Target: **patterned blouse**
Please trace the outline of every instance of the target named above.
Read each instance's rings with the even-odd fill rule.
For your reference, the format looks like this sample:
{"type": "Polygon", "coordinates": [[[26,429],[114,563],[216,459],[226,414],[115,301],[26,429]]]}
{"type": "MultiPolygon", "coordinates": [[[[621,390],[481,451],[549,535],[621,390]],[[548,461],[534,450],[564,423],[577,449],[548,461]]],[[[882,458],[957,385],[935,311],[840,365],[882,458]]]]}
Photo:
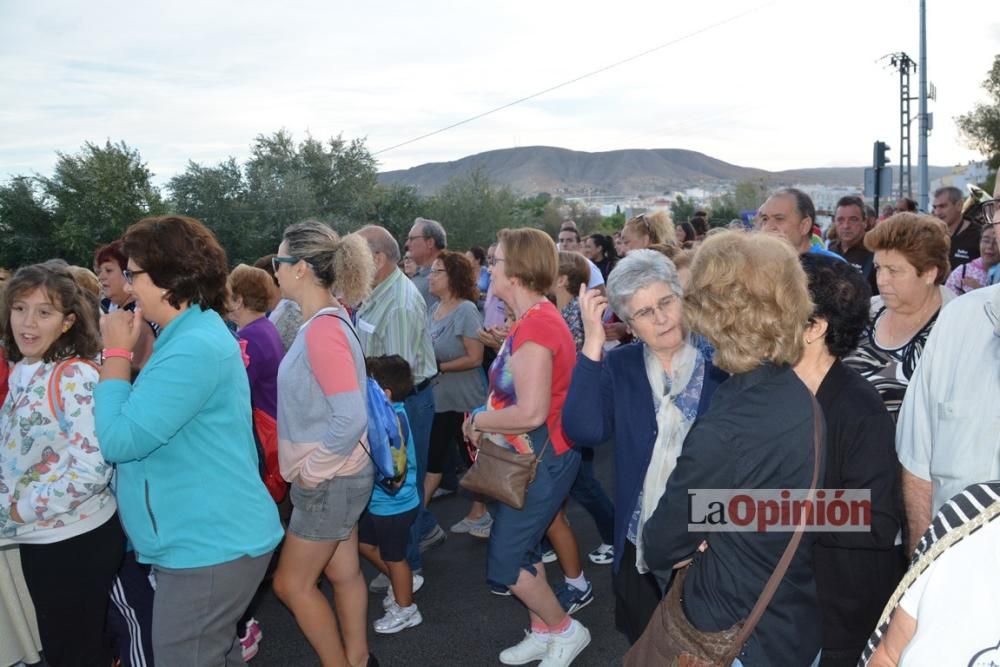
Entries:
{"type": "Polygon", "coordinates": [[[878,323],[887,309],[876,296],[877,302],[873,299],[873,305],[878,304],[869,326],[862,336],[857,349],[847,355],[842,361],[868,379],[881,396],[887,409],[894,421],[898,418],[898,413],[911,377],[915,371],[928,337],[937,319],[940,309],[934,313],[925,325],[905,345],[892,349],[883,348],[876,340],[876,331],[878,323]]]}
{"type": "Polygon", "coordinates": [[[584,329],[579,301],[575,296],[560,312],[566,322],[573,339],[575,347],[577,352],[581,351],[584,340],[584,329]]]}

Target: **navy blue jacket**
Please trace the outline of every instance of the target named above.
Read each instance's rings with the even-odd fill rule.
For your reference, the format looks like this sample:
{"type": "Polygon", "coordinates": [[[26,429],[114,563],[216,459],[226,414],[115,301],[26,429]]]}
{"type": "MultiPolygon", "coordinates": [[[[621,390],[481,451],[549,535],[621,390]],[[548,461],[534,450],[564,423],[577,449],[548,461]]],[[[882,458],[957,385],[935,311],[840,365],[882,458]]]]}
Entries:
{"type": "MultiPolygon", "coordinates": [[[[614,571],[618,573],[628,525],[644,482],[657,434],[657,429],[653,397],[646,373],[643,344],[628,344],[609,351],[600,363],[579,354],[563,409],[563,428],[567,437],[577,445],[593,447],[612,440],[615,444],[614,539],[614,571]]],[[[706,411],[714,391],[727,375],[706,359],[704,384],[698,408],[699,416],[706,411]]]]}

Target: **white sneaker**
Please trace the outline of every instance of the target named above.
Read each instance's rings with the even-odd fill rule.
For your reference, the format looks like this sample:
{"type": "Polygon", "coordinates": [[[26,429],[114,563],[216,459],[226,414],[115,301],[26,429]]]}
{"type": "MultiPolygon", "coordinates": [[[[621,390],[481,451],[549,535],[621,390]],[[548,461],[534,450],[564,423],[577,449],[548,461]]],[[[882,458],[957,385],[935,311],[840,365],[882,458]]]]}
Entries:
{"type": "Polygon", "coordinates": [[[546,564],[552,563],[558,560],[558,557],[554,550],[548,550],[543,553],[542,558],[542,562],[546,564]]]}
{"type": "Polygon", "coordinates": [[[568,667],[581,652],[589,645],[591,638],[589,630],[584,626],[574,619],[566,632],[549,636],[548,650],[544,658],[538,667],[568,667]]]}
{"type": "Polygon", "coordinates": [[[614,559],[614,549],[613,545],[601,543],[601,545],[589,553],[588,556],[589,560],[595,564],[602,565],[612,564],[614,559]]]}
{"type": "Polygon", "coordinates": [[[373,623],[373,627],[376,633],[385,634],[392,634],[397,633],[405,629],[419,625],[422,621],[422,617],[415,603],[406,608],[402,608],[397,605],[393,604],[386,612],[384,616],[373,623]]]}
{"type": "Polygon", "coordinates": [[[369,584],[369,591],[372,593],[381,593],[387,590],[391,584],[388,576],[380,572],[369,584]]]}
{"type": "MultiPolygon", "coordinates": [[[[387,593],[382,602],[383,609],[388,610],[391,605],[395,604],[395,598],[393,589],[390,583],[387,593]]],[[[424,578],[419,574],[413,573],[412,593],[416,593],[424,585],[424,578]]]]}
{"type": "Polygon", "coordinates": [[[492,522],[492,518],[489,512],[485,512],[479,519],[470,519],[466,517],[450,527],[450,532],[458,534],[469,533],[474,529],[479,528],[485,528],[488,532],[492,522]]]}
{"type": "Polygon", "coordinates": [[[547,656],[549,647],[548,635],[540,635],[525,630],[525,638],[516,645],[506,649],[500,653],[499,660],[502,664],[511,665],[520,665],[539,660],[547,656]]]}

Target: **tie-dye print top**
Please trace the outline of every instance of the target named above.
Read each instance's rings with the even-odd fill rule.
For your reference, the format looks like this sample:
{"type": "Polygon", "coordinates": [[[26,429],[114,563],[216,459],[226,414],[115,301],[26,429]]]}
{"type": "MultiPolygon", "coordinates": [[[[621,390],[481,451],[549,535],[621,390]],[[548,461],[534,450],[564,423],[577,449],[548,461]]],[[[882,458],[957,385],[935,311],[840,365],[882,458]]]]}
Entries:
{"type": "Polygon", "coordinates": [[[0,411],[0,538],[27,543],[53,543],[83,534],[103,524],[115,514],[116,503],[109,488],[112,470],[101,454],[95,432],[93,391],[98,381],[98,370],[81,360],[64,366],[58,377],[59,391],[62,398],[62,420],[57,416],[49,386],[58,362],[27,364],[21,361],[10,374],[9,392],[0,411]],[[15,506],[22,522],[15,522],[11,517],[11,506],[15,506]]]}
{"type": "MultiPolygon", "coordinates": [[[[487,410],[499,410],[516,404],[517,400],[514,379],[510,363],[512,357],[522,345],[529,342],[538,344],[550,351],[552,355],[552,397],[546,422],[547,430],[556,454],[565,453],[573,446],[562,431],[561,415],[576,359],[575,344],[566,323],[555,306],[547,301],[542,301],[529,309],[512,327],[489,371],[489,394],[487,401],[487,410]]],[[[533,443],[529,434],[497,436],[508,446],[521,453],[538,452],[544,443],[533,443]]]]}

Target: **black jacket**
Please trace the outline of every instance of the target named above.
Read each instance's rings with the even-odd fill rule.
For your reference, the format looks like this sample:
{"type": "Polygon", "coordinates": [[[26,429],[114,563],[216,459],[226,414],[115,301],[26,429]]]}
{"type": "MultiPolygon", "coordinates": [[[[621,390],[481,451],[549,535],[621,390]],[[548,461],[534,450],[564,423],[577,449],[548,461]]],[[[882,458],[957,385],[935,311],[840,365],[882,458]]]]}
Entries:
{"type": "MultiPolygon", "coordinates": [[[[683,594],[686,613],[693,626],[706,631],[720,631],[747,617],[790,540],[791,532],[703,532],[689,529],[688,493],[689,489],[809,489],[814,469],[814,414],[811,394],[789,366],[764,365],[750,372],[732,376],[718,387],[707,412],[693,424],[657,509],[644,526],[644,558],[661,583],[668,581],[674,564],[692,556],[703,539],[708,541],[708,550],[696,556],[686,578],[683,594]]],[[[766,666],[797,667],[811,664],[821,647],[821,626],[812,561],[816,533],[805,532],[794,557],[766,612],[747,642],[739,659],[748,667],[766,666]]]]}
{"type": "Polygon", "coordinates": [[[902,523],[899,482],[899,464],[895,450],[894,423],[877,391],[864,377],[837,360],[831,368],[818,389],[817,399],[823,409],[827,427],[827,446],[824,488],[871,489],[871,530],[867,532],[838,532],[821,534],[815,549],[815,571],[823,625],[823,664],[855,665],[868,638],[903,573],[904,563],[901,549],[893,545],[902,523]]]}

